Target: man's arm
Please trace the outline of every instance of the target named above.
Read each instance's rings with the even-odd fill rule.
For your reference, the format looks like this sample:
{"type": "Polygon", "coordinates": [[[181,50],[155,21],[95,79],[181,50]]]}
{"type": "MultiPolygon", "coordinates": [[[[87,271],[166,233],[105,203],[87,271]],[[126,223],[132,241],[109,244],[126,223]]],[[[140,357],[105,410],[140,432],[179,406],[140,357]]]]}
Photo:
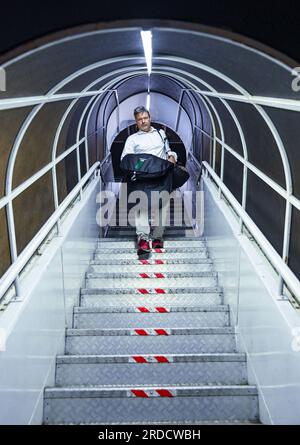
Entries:
{"type": "Polygon", "coordinates": [[[164,131],[165,130],[162,130],[164,139],[165,139],[165,148],[167,153],[167,157],[168,161],[172,162],[172,163],[176,164],[177,160],[177,153],[175,151],[171,151],[168,140],[164,131]]]}

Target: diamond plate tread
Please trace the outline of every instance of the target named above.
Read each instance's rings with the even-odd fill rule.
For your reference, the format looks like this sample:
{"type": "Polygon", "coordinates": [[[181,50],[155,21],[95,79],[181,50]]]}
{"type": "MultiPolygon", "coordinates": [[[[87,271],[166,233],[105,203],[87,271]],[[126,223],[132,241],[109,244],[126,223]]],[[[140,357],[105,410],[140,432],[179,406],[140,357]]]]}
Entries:
{"type": "Polygon", "coordinates": [[[176,294],[172,295],[168,294],[152,294],[148,295],[126,294],[121,294],[113,295],[115,294],[100,295],[86,294],[81,296],[81,307],[93,307],[98,308],[103,306],[108,307],[112,307],[119,306],[117,307],[138,306],[147,306],[152,307],[153,305],[158,306],[180,305],[184,307],[207,304],[212,305],[217,305],[221,304],[223,298],[221,294],[215,293],[216,294],[205,293],[203,294],[176,294]]]}
{"type": "Polygon", "coordinates": [[[68,398],[72,397],[85,398],[136,398],[131,390],[137,388],[147,392],[149,398],[157,398],[157,394],[155,393],[155,389],[160,389],[160,387],[169,391],[172,392],[173,397],[186,397],[217,396],[257,396],[258,392],[256,386],[244,385],[194,386],[190,385],[184,386],[162,385],[158,387],[154,385],[139,385],[133,386],[121,385],[118,387],[113,387],[109,386],[103,387],[94,386],[78,387],[52,388],[45,388],[45,398],[68,398]]]}
{"type": "MultiPolygon", "coordinates": [[[[123,354],[142,355],[155,354],[159,355],[163,354],[179,354],[183,351],[188,354],[199,353],[231,353],[236,352],[236,342],[234,333],[216,332],[218,330],[231,328],[207,328],[204,335],[205,328],[200,336],[200,329],[197,329],[198,335],[189,334],[183,335],[150,335],[146,336],[136,335],[119,335],[123,330],[111,330],[116,335],[94,335],[95,330],[74,330],[74,335],[67,335],[66,340],[66,354],[74,355],[75,354],[123,354]],[[76,332],[82,334],[76,336],[76,332]]],[[[100,332],[108,334],[109,330],[103,330],[100,332]]]]}
{"type": "Polygon", "coordinates": [[[217,292],[221,290],[217,285],[216,278],[204,277],[196,277],[192,280],[189,278],[167,278],[163,279],[153,278],[130,278],[94,279],[86,279],[86,286],[85,290],[89,290],[93,293],[99,293],[104,294],[109,292],[120,293],[123,289],[125,293],[131,293],[150,292],[155,293],[159,292],[166,293],[185,293],[189,290],[194,293],[199,291],[200,288],[202,292],[217,292]],[[156,292],[155,289],[162,289],[156,292]]]}
{"type": "Polygon", "coordinates": [[[114,270],[120,273],[128,273],[126,272],[135,273],[163,273],[168,272],[179,273],[184,273],[189,272],[194,269],[200,272],[212,272],[213,270],[212,264],[208,263],[191,263],[189,264],[181,263],[155,264],[152,259],[153,264],[141,264],[139,260],[135,260],[135,262],[131,260],[131,264],[123,264],[113,261],[108,264],[103,261],[103,264],[94,264],[90,265],[87,272],[88,274],[105,273],[105,274],[110,273],[114,270]],[[112,269],[112,265],[114,266],[112,269]]]}
{"type": "Polygon", "coordinates": [[[150,328],[154,325],[161,328],[167,326],[170,328],[177,328],[189,326],[210,327],[224,327],[229,326],[229,311],[225,312],[223,311],[191,311],[189,312],[186,311],[182,312],[151,313],[137,312],[133,313],[127,312],[115,313],[103,313],[99,312],[95,313],[74,313],[74,328],[90,328],[139,328],[141,325],[145,328],[150,328]]]}
{"type": "MultiPolygon", "coordinates": [[[[144,279],[140,273],[132,272],[121,272],[114,272],[104,273],[100,272],[92,273],[86,272],[86,279],[102,279],[125,278],[129,278],[144,279]]],[[[195,277],[200,278],[217,278],[217,273],[212,271],[194,271],[196,272],[190,271],[183,272],[167,271],[161,279],[166,278],[191,278],[195,277]]],[[[151,273],[153,274],[148,277],[158,279],[161,277],[154,274],[162,274],[157,266],[157,271],[151,273]]]]}
{"type": "MultiPolygon", "coordinates": [[[[199,235],[193,231],[189,229],[187,230],[182,230],[175,233],[166,232],[165,231],[163,236],[164,240],[187,240],[191,239],[195,240],[199,239],[199,235]]],[[[135,231],[131,231],[133,232],[122,233],[118,233],[116,232],[108,235],[114,235],[109,237],[108,239],[112,240],[117,239],[124,241],[135,241],[136,243],[137,236],[135,231]]],[[[106,238],[102,238],[100,239],[104,239],[106,238]]]]}
{"type": "MultiPolygon", "coordinates": [[[[184,266],[190,264],[198,265],[195,267],[199,267],[199,265],[205,266],[209,266],[213,268],[213,264],[211,259],[207,258],[189,258],[191,257],[172,258],[166,259],[165,256],[161,259],[157,258],[157,259],[150,258],[147,260],[148,264],[155,265],[158,264],[154,262],[158,260],[165,262],[159,266],[166,265],[178,265],[180,264],[184,266]]],[[[140,265],[145,266],[145,264],[142,264],[140,259],[136,258],[126,259],[119,258],[115,259],[114,258],[106,259],[102,259],[94,260],[90,261],[90,266],[94,267],[98,265],[140,265]]]]}
{"type": "MultiPolygon", "coordinates": [[[[190,237],[184,236],[185,237],[180,237],[168,238],[169,241],[195,241],[201,242],[206,245],[207,243],[207,237],[191,236],[190,237]]],[[[98,243],[114,243],[125,242],[129,241],[132,242],[132,241],[124,239],[125,238],[108,237],[102,238],[104,237],[99,237],[98,239],[98,243]]]]}
{"type": "MultiPolygon", "coordinates": [[[[187,233],[190,237],[190,232],[192,232],[192,228],[181,228],[174,230],[172,229],[174,228],[166,228],[164,234],[174,237],[179,236],[183,237],[187,233]]],[[[128,238],[132,237],[136,237],[136,233],[134,229],[130,230],[120,230],[110,231],[108,232],[109,236],[125,237],[128,238]]],[[[119,227],[116,228],[119,229],[119,227]]]]}
{"type": "MultiPolygon", "coordinates": [[[[172,223],[168,225],[165,225],[165,232],[174,232],[175,235],[178,231],[191,230],[193,229],[193,226],[184,225],[184,224],[179,225],[175,225],[172,223]]],[[[115,232],[121,232],[121,231],[127,234],[131,232],[135,232],[135,226],[121,226],[122,225],[114,226],[109,226],[108,232],[110,235],[115,232]]]]}
{"type": "MultiPolygon", "coordinates": [[[[195,363],[200,362],[246,362],[246,353],[202,353],[200,354],[167,354],[163,355],[172,363],[187,363],[191,362],[195,363]]],[[[129,363],[132,359],[133,355],[63,355],[59,355],[57,358],[57,364],[120,364],[129,363]]],[[[155,359],[156,355],[143,355],[144,359],[151,360],[146,364],[158,364],[155,359]]],[[[131,362],[131,364],[137,364],[132,362],[131,362]]]]}
{"type": "Polygon", "coordinates": [[[71,423],[102,422],[110,424],[116,422],[139,422],[143,421],[152,422],[176,421],[225,420],[235,421],[237,420],[258,421],[258,400],[255,390],[248,389],[248,391],[243,387],[234,390],[227,388],[223,391],[223,387],[200,388],[194,390],[193,394],[191,389],[180,389],[182,395],[175,397],[157,397],[141,398],[116,396],[123,390],[113,389],[115,390],[86,389],[81,392],[82,397],[78,397],[80,393],[79,389],[57,390],[46,390],[44,402],[44,423],[48,424],[61,423],[71,423]],[[113,390],[115,397],[99,397],[100,394],[112,394],[113,390]]]}
{"type": "MultiPolygon", "coordinates": [[[[160,295],[188,294],[216,294],[222,295],[222,290],[219,286],[207,287],[181,287],[167,288],[164,286],[156,286],[150,289],[148,294],[156,295],[155,289],[163,289],[165,292],[158,294],[160,295]]],[[[137,288],[127,287],[129,288],[105,288],[107,287],[99,288],[81,288],[81,295],[103,295],[112,294],[116,295],[121,294],[130,294],[139,295],[142,293],[137,289],[146,289],[146,286],[135,287],[137,288]]],[[[145,296],[146,294],[142,294],[145,296]]]]}
{"type": "MultiPolygon", "coordinates": [[[[172,247],[202,247],[202,248],[206,247],[206,242],[202,240],[195,240],[197,239],[189,240],[178,240],[174,239],[176,240],[165,240],[163,245],[167,248],[172,247]]],[[[116,246],[116,242],[114,241],[98,241],[97,247],[98,249],[107,248],[115,248],[116,246]]],[[[118,242],[118,246],[116,247],[127,248],[136,248],[136,242],[132,240],[133,241],[127,241],[123,240],[118,242]]]]}
{"type": "Polygon", "coordinates": [[[202,286],[207,288],[217,286],[217,276],[209,272],[200,272],[196,274],[192,273],[170,273],[171,276],[161,277],[162,276],[148,278],[144,278],[136,274],[121,276],[117,276],[121,274],[114,274],[114,273],[100,277],[94,276],[86,278],[85,286],[89,289],[101,288],[105,287],[107,289],[120,289],[132,287],[138,289],[167,289],[176,287],[180,285],[185,289],[190,288],[196,288],[202,286]]]}
{"type": "MultiPolygon", "coordinates": [[[[79,329],[67,328],[66,333],[67,337],[74,336],[127,336],[135,336],[136,334],[133,329],[120,328],[106,329],[100,329],[96,328],[90,329],[79,329]]],[[[235,327],[192,327],[184,328],[171,328],[168,332],[168,336],[202,335],[213,334],[221,335],[222,334],[235,334],[235,327]]],[[[143,330],[143,325],[138,328],[143,330]]],[[[157,329],[153,325],[152,329],[157,329]]]]}
{"type": "Polygon", "coordinates": [[[234,361],[230,355],[229,360],[225,360],[225,353],[222,360],[214,356],[204,355],[200,358],[196,355],[189,357],[168,356],[169,363],[159,363],[155,360],[155,356],[146,357],[147,363],[139,363],[133,362],[133,358],[129,356],[123,356],[123,363],[118,356],[111,357],[110,361],[104,357],[99,356],[96,360],[91,356],[87,359],[83,356],[76,362],[76,356],[72,356],[72,360],[68,362],[68,355],[57,360],[56,375],[56,386],[93,385],[109,386],[122,385],[149,385],[158,387],[161,385],[175,385],[179,386],[194,385],[247,385],[247,373],[245,356],[234,361]]]}
{"type": "MultiPolygon", "coordinates": [[[[216,420],[204,421],[180,420],[178,421],[168,421],[164,422],[156,421],[154,425],[181,425],[179,426],[186,425],[242,425],[262,425],[259,420],[247,421],[249,420],[221,420],[223,421],[216,420]]],[[[149,425],[153,426],[153,422],[143,421],[137,422],[125,422],[109,423],[109,425],[149,425]]],[[[89,422],[83,423],[78,424],[81,425],[107,425],[107,422],[104,423],[100,422],[95,423],[89,422]]],[[[73,425],[76,423],[69,423],[63,424],[65,423],[58,423],[58,425],[73,425]]]]}
{"type": "MultiPolygon", "coordinates": [[[[110,260],[129,259],[133,260],[138,259],[137,253],[137,249],[126,249],[126,248],[121,251],[118,249],[102,249],[94,253],[94,260],[110,260]]],[[[151,251],[150,254],[149,259],[173,259],[183,259],[186,257],[191,258],[191,254],[194,253],[194,257],[197,259],[208,259],[208,254],[206,250],[197,250],[197,252],[192,252],[188,251],[184,252],[180,251],[172,252],[168,251],[159,253],[160,252],[151,251]]]]}
{"type": "MultiPolygon", "coordinates": [[[[146,306],[141,306],[131,305],[133,306],[125,306],[121,307],[115,306],[102,306],[97,308],[93,308],[79,306],[75,306],[73,310],[74,314],[88,314],[111,313],[134,313],[141,314],[141,311],[136,309],[146,306]]],[[[162,306],[168,312],[229,312],[229,305],[216,305],[214,306],[210,305],[208,306],[197,306],[162,306]]],[[[158,306],[151,305],[146,307],[149,312],[158,312],[157,310],[158,306]]]]}
{"type": "MultiPolygon", "coordinates": [[[[205,247],[193,247],[181,246],[177,247],[173,246],[174,247],[164,247],[160,253],[161,256],[164,253],[200,253],[207,252],[207,248],[205,247]]],[[[112,248],[102,247],[104,248],[99,248],[95,250],[95,255],[102,254],[112,254],[129,253],[136,254],[136,247],[110,247],[112,248]]],[[[156,253],[154,249],[152,249],[152,253],[156,253]]]]}

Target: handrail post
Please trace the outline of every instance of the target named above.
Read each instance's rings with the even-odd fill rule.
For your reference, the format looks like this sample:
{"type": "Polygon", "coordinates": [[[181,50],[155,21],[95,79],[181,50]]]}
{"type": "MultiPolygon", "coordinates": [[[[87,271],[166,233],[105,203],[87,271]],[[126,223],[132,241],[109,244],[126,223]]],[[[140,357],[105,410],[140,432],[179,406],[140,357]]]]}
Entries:
{"type": "Polygon", "coordinates": [[[179,131],[178,130],[178,125],[180,112],[181,104],[183,96],[185,90],[183,89],[182,88],[180,95],[180,100],[179,98],[177,113],[175,123],[175,132],[179,131]]]}
{"type": "MultiPolygon", "coordinates": [[[[11,260],[12,264],[16,261],[18,257],[17,248],[16,236],[15,229],[13,209],[12,202],[10,199],[6,207],[7,222],[9,241],[11,260]]],[[[19,278],[19,274],[17,274],[13,283],[15,287],[15,294],[14,301],[21,301],[21,294],[19,278]]]]}
{"type": "MultiPolygon", "coordinates": [[[[286,204],[285,220],[284,231],[283,244],[282,257],[283,261],[288,265],[289,251],[290,242],[291,228],[292,210],[292,206],[291,204],[287,199],[286,204]]],[[[283,293],[284,281],[280,273],[279,277],[278,288],[278,295],[282,295],[283,293]]]]}
{"type": "Polygon", "coordinates": [[[118,93],[117,89],[115,89],[113,90],[116,98],[117,106],[117,123],[118,121],[117,126],[117,131],[119,134],[120,130],[120,117],[119,100],[118,93]]]}

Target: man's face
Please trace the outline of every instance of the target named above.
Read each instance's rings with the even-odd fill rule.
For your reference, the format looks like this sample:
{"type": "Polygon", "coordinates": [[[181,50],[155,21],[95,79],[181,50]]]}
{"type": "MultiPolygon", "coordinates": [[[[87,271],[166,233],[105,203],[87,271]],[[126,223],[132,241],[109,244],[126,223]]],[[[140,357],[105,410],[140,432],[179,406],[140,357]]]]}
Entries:
{"type": "Polygon", "coordinates": [[[147,112],[141,112],[136,115],[136,123],[139,131],[140,130],[147,132],[149,131],[151,126],[150,119],[150,118],[147,112]]]}

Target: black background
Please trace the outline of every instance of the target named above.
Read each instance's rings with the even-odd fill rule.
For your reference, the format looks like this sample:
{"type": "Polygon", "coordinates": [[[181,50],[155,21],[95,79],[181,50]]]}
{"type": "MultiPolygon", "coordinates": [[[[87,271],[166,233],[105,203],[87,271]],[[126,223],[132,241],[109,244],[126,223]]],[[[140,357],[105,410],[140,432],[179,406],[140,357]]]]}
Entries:
{"type": "Polygon", "coordinates": [[[207,0],[184,0],[164,1],[135,0],[131,1],[125,0],[98,0],[69,1],[43,0],[37,1],[5,0],[0,7],[0,54],[13,49],[19,45],[52,32],[60,31],[75,26],[99,22],[123,19],[136,19],[136,25],[139,25],[138,19],[145,18],[155,18],[186,21],[217,27],[238,33],[256,40],[280,51],[297,61],[300,61],[300,2],[288,0],[268,2],[263,0],[259,1],[207,0]]]}

